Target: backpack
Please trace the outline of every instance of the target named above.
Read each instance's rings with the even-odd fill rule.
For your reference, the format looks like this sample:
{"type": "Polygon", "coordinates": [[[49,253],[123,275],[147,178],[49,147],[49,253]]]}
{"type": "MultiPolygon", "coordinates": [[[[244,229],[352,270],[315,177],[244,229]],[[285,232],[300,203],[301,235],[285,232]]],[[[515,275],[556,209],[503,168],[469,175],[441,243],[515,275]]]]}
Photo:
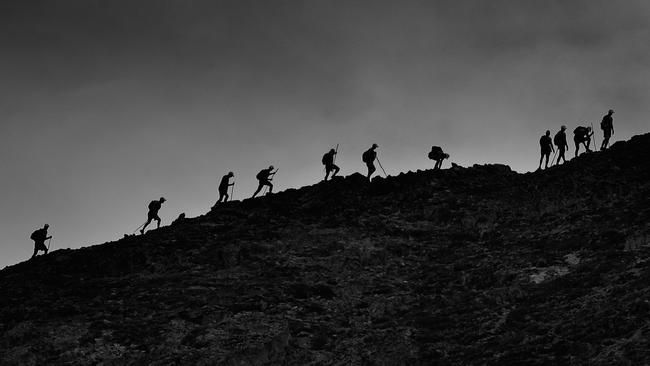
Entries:
{"type": "Polygon", "coordinates": [[[149,203],[148,206],[149,211],[153,211],[159,208],[157,206],[158,203],[159,202],[154,200],[149,203]]]}
{"type": "Polygon", "coordinates": [[[268,173],[267,175],[266,170],[262,170],[256,174],[256,179],[261,180],[263,180],[267,178],[268,177],[268,173]]]}
{"type": "Polygon", "coordinates": [[[443,150],[438,146],[433,146],[431,151],[428,154],[429,159],[436,160],[443,154],[443,150]]]}
{"type": "Polygon", "coordinates": [[[327,153],[323,155],[322,159],[322,163],[323,165],[327,165],[332,163],[332,159],[329,153],[327,153]]]}
{"type": "Polygon", "coordinates": [[[365,163],[372,163],[374,159],[373,158],[372,150],[366,150],[362,155],[362,161],[365,163]]]}
{"type": "Polygon", "coordinates": [[[572,132],[576,135],[580,135],[581,136],[585,134],[586,134],[586,129],[584,127],[580,126],[579,126],[572,132]]]}
{"type": "Polygon", "coordinates": [[[561,131],[558,131],[555,135],[553,139],[553,143],[557,146],[559,146],[563,145],[562,141],[561,140],[561,131]]]}
{"type": "Polygon", "coordinates": [[[36,241],[38,240],[38,236],[40,229],[35,231],[31,234],[30,239],[36,241]]]}

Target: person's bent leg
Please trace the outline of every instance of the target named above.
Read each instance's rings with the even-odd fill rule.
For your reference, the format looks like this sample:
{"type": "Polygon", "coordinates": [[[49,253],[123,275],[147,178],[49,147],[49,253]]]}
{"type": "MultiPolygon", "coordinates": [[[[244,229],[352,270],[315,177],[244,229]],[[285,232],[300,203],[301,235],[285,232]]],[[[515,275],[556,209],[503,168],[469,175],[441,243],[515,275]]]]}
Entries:
{"type": "Polygon", "coordinates": [[[254,193],[252,197],[253,198],[255,198],[258,193],[260,192],[263,187],[263,185],[261,182],[258,186],[257,190],[254,193]]]}
{"type": "Polygon", "coordinates": [[[332,178],[338,174],[340,170],[339,166],[333,165],[333,171],[334,169],[332,176],[332,178]]]}
{"type": "Polygon", "coordinates": [[[148,217],[147,221],[146,222],[140,231],[141,233],[142,234],[143,234],[147,226],[151,223],[152,219],[152,217],[148,217]]]}
{"type": "Polygon", "coordinates": [[[155,218],[155,219],[157,223],[157,228],[159,228],[161,223],[161,219],[158,217],[155,218]]]}

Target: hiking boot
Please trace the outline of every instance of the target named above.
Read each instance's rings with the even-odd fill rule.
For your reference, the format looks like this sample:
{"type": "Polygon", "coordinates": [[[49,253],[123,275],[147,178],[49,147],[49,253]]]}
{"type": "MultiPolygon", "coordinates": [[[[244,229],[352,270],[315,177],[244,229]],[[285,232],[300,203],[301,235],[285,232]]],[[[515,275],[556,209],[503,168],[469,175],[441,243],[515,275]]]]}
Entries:
{"type": "Polygon", "coordinates": [[[142,234],[144,234],[144,229],[141,229],[140,232],[142,234]]]}

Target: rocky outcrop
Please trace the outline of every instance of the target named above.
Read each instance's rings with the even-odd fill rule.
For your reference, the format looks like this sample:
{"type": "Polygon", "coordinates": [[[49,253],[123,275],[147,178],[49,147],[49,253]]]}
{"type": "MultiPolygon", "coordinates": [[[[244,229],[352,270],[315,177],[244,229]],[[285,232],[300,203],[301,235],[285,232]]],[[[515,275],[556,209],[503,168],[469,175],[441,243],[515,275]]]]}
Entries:
{"type": "Polygon", "coordinates": [[[367,183],[360,174],[252,200],[222,204],[208,214],[138,236],[78,250],[62,250],[0,271],[0,364],[7,365],[463,365],[537,365],[560,364],[583,365],[644,364],[650,361],[650,289],[650,164],[650,134],[614,145],[607,152],[587,154],[546,171],[518,175],[503,164],[411,172],[367,183]]]}

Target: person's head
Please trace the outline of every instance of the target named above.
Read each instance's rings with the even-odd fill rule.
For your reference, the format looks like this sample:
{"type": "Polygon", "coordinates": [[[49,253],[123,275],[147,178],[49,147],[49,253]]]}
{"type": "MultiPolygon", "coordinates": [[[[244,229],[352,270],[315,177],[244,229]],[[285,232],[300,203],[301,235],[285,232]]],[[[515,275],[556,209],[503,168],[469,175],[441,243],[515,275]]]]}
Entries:
{"type": "Polygon", "coordinates": [[[561,128],[562,131],[564,131],[568,128],[564,125],[562,125],[561,128]]]}
{"type": "Polygon", "coordinates": [[[47,225],[46,223],[44,226],[44,229],[48,229],[49,227],[48,223],[47,225]]]}
{"type": "Polygon", "coordinates": [[[451,156],[449,154],[445,153],[444,155],[444,159],[447,159],[451,156]]]}
{"type": "Polygon", "coordinates": [[[228,174],[228,176],[233,177],[234,175],[234,174],[231,170],[228,174]]]}
{"type": "Polygon", "coordinates": [[[336,153],[335,149],[330,149],[330,151],[328,151],[332,154],[335,154],[336,153]]]}
{"type": "Polygon", "coordinates": [[[270,165],[272,166],[269,166],[268,170],[271,171],[274,169],[274,166],[270,165]]]}
{"type": "Polygon", "coordinates": [[[586,127],[587,131],[591,131],[591,126],[588,126],[586,127]]]}
{"type": "Polygon", "coordinates": [[[162,203],[166,202],[166,199],[163,197],[162,196],[159,200],[160,203],[162,203]]]}
{"type": "Polygon", "coordinates": [[[378,145],[375,143],[374,142],[371,148],[371,149],[375,149],[378,148],[378,145]]]}
{"type": "Polygon", "coordinates": [[[547,130],[546,132],[546,136],[550,136],[550,130],[547,130]]]}
{"type": "Polygon", "coordinates": [[[614,111],[613,109],[609,109],[608,114],[611,115],[615,112],[614,111]]]}

